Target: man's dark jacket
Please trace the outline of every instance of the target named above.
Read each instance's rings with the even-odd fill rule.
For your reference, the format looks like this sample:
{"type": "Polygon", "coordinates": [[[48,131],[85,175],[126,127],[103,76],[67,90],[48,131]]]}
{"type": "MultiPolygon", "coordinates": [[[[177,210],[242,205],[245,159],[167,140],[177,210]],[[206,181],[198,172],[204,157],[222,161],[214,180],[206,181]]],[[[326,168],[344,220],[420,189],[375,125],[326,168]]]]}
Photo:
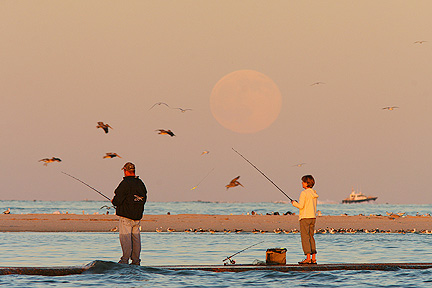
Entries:
{"type": "Polygon", "coordinates": [[[116,194],[112,200],[112,204],[116,207],[116,215],[120,216],[134,220],[140,220],[142,217],[144,209],[144,205],[147,199],[147,191],[145,186],[141,179],[138,178],[138,176],[127,176],[123,178],[123,179],[115,190],[114,194],[116,194]]]}

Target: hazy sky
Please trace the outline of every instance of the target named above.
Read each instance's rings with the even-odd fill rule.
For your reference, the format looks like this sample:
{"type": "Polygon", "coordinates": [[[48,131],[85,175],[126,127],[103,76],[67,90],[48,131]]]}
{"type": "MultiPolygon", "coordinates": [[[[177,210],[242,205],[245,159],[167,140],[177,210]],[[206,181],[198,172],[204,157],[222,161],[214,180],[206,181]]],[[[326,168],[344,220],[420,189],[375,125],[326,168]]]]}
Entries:
{"type": "Polygon", "coordinates": [[[365,194],[378,196],[378,203],[432,203],[432,193],[427,179],[431,179],[432,63],[431,1],[108,1],[0,1],[0,131],[2,155],[0,165],[0,199],[79,200],[105,200],[101,196],[78,182],[60,173],[64,171],[81,179],[110,197],[123,176],[121,168],[126,161],[134,162],[149,191],[149,201],[274,201],[287,199],[263,177],[230,148],[235,148],[251,161],[293,198],[297,198],[302,189],[300,177],[306,174],[314,175],[320,200],[339,202],[348,196],[353,186],[365,194]],[[226,129],[215,120],[210,110],[210,96],[215,85],[223,76],[238,70],[254,70],[272,79],[282,94],[280,114],[272,125],[256,133],[242,134],[226,129]],[[149,107],[160,101],[178,107],[194,109],[185,113],[162,106],[149,107]],[[98,121],[109,123],[114,129],[107,134],[96,127],[98,121]],[[59,156],[63,161],[45,166],[39,159],[59,156]],[[239,176],[243,187],[225,188],[232,178],[239,176]],[[158,135],[155,129],[171,129],[177,136],[158,135]],[[117,152],[123,158],[103,159],[106,152],[117,152]],[[381,109],[387,106],[401,107],[392,111],[381,109]],[[207,175],[197,189],[191,190],[207,175]],[[201,155],[205,149],[211,153],[201,155]]]}

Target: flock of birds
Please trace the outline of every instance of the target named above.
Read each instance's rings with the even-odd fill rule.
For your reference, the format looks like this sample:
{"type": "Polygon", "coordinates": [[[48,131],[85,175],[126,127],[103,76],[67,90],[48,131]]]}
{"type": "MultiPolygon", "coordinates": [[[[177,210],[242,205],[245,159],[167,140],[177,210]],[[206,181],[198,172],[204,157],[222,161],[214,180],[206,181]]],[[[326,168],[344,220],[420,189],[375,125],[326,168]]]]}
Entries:
{"type": "MultiPolygon", "coordinates": [[[[157,102],[150,107],[149,110],[153,109],[156,106],[164,106],[170,109],[180,110],[183,114],[188,111],[192,111],[192,109],[188,108],[185,109],[180,107],[172,107],[164,102],[157,102]]],[[[107,123],[100,121],[97,124],[96,129],[102,129],[107,135],[110,130],[114,128],[107,123]]],[[[233,179],[225,186],[227,190],[238,186],[245,187],[237,180],[241,177],[238,176],[233,179]]],[[[52,157],[50,158],[44,158],[38,161],[40,162],[44,162],[43,166],[47,166],[50,163],[63,161],[57,157],[52,157]]],[[[176,136],[172,130],[168,129],[158,129],[154,130],[160,135],[168,135],[172,137],[176,136]]],[[[108,152],[102,159],[109,159],[118,157],[119,158],[123,158],[116,153],[112,152],[108,152]]],[[[381,109],[385,110],[392,111],[400,107],[397,106],[388,106],[381,109]]],[[[311,86],[320,85],[325,84],[325,82],[318,81],[311,84],[311,86]]],[[[307,163],[299,163],[292,166],[294,167],[301,167],[307,163]]],[[[421,44],[427,41],[417,41],[415,43],[421,44]]],[[[200,155],[204,155],[210,152],[206,150],[200,155]]],[[[193,190],[197,188],[199,184],[195,186],[190,190],[193,190]]],[[[207,175],[199,182],[201,183],[208,175],[207,175]]]]}
{"type": "MultiPolygon", "coordinates": [[[[372,229],[338,228],[328,228],[323,228],[315,229],[314,232],[316,234],[344,234],[367,233],[373,234],[378,233],[394,233],[405,234],[409,233],[424,234],[432,234],[432,230],[422,229],[423,230],[410,229],[382,230],[378,228],[372,229]]],[[[291,229],[287,230],[285,229],[277,228],[272,231],[267,231],[259,229],[253,229],[252,231],[248,232],[241,229],[224,229],[220,231],[213,229],[194,228],[185,229],[183,232],[188,233],[211,233],[211,234],[220,232],[225,233],[255,233],[253,234],[262,233],[260,234],[269,233],[274,233],[278,234],[282,233],[287,234],[291,234],[300,233],[299,229],[291,229]]],[[[371,214],[370,216],[380,217],[379,216],[387,217],[390,219],[394,219],[400,217],[407,217],[406,213],[390,213],[386,212],[386,216],[378,214],[371,214]]],[[[273,212],[265,214],[267,215],[296,215],[289,211],[285,213],[273,212]]],[[[431,217],[431,214],[420,215],[418,212],[415,217],[431,217]]],[[[155,231],[159,233],[165,232],[163,227],[158,227],[155,231]]],[[[166,231],[167,233],[177,232],[174,228],[167,228],[166,231]]],[[[246,215],[261,215],[263,214],[258,214],[254,211],[246,215]]],[[[349,216],[346,214],[342,214],[339,216],[349,216]]],[[[357,216],[364,216],[366,215],[360,214],[357,216]]]]}
{"type": "MultiPolygon", "coordinates": [[[[38,161],[40,162],[44,162],[44,164],[42,165],[46,166],[50,163],[56,162],[60,162],[63,161],[59,158],[57,157],[54,157],[50,158],[44,158],[38,161]]],[[[102,128],[105,133],[105,134],[109,133],[109,129],[113,129],[110,125],[103,122],[97,122],[97,124],[96,128],[102,128]]],[[[113,158],[117,157],[121,158],[117,153],[109,152],[102,158],[113,158]]]]}
{"type": "MultiPolygon", "coordinates": [[[[163,106],[169,109],[178,110],[183,113],[194,110],[189,108],[176,107],[172,107],[164,102],[156,102],[148,109],[150,110],[157,106],[163,106]]],[[[240,176],[239,176],[231,180],[226,186],[225,186],[227,190],[238,186],[244,187],[238,180],[240,176]]],[[[52,157],[50,158],[44,158],[38,161],[40,162],[44,162],[43,166],[47,166],[50,163],[63,161],[57,157],[52,157]]],[[[112,127],[107,123],[101,121],[97,123],[96,128],[100,128],[107,134],[112,127]]],[[[168,135],[172,137],[176,136],[172,130],[168,129],[157,129],[158,135],[168,135]]],[[[111,158],[117,158],[115,157],[121,158],[121,156],[114,152],[110,152],[103,156],[104,159],[111,158]]],[[[398,106],[387,106],[382,108],[382,110],[393,111],[399,108],[398,106]]],[[[314,86],[323,85],[327,83],[321,81],[317,81],[309,85],[314,86]]],[[[425,40],[419,40],[412,43],[421,45],[427,42],[429,42],[425,40]]],[[[296,167],[301,167],[307,163],[300,163],[292,166],[296,167]]],[[[202,156],[210,152],[208,151],[203,151],[202,156]]],[[[196,186],[191,189],[192,190],[198,188],[196,186]]]]}
{"type": "MultiPolygon", "coordinates": [[[[183,113],[188,111],[192,111],[192,109],[188,108],[185,109],[180,107],[170,107],[167,103],[163,102],[157,102],[151,106],[149,110],[150,110],[156,106],[164,105],[170,109],[174,109],[179,110],[183,113]]],[[[114,128],[107,123],[100,121],[97,124],[96,129],[102,129],[107,135],[110,130],[114,128]]],[[[43,166],[47,166],[49,163],[58,162],[62,162],[61,158],[55,157],[50,158],[44,158],[38,161],[40,162],[44,162],[43,166]]],[[[234,187],[240,186],[245,187],[237,180],[241,177],[239,176],[230,181],[230,183],[225,186],[227,190],[234,187]]],[[[173,131],[169,129],[157,129],[158,135],[168,135],[174,137],[175,135],[173,131]]],[[[109,152],[102,158],[104,159],[117,158],[123,158],[115,152],[109,152]]],[[[208,173],[199,183],[198,185],[194,186],[191,190],[196,189],[199,185],[208,175],[208,173]]],[[[205,155],[210,153],[210,151],[206,150],[201,153],[201,155],[205,155]]],[[[297,166],[300,166],[306,163],[303,163],[297,166]]]]}
{"type": "MultiPolygon", "coordinates": [[[[432,234],[432,230],[422,229],[423,230],[409,229],[386,230],[374,229],[365,229],[343,228],[336,229],[327,227],[314,230],[314,234],[350,234],[361,233],[374,234],[378,233],[387,234],[392,233],[405,234],[409,233],[422,234],[432,234]]],[[[225,229],[220,231],[213,229],[194,228],[184,229],[184,233],[210,233],[212,234],[221,232],[226,234],[231,233],[244,233],[263,234],[267,233],[284,234],[293,234],[300,233],[299,229],[289,229],[287,230],[279,228],[275,229],[272,231],[266,231],[259,229],[254,229],[250,232],[243,231],[243,229],[225,229]]],[[[155,231],[158,233],[162,233],[166,231],[161,227],[157,227],[155,231]]],[[[167,228],[166,232],[170,233],[177,232],[174,228],[167,228]]]]}

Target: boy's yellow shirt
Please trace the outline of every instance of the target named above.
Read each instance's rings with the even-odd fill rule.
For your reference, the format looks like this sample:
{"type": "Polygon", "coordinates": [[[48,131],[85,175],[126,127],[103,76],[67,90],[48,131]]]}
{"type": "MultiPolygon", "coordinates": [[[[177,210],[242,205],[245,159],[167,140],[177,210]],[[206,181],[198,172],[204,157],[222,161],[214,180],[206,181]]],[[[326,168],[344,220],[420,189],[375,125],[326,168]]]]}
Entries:
{"type": "Polygon", "coordinates": [[[311,188],[307,188],[301,192],[299,202],[295,201],[291,204],[299,209],[299,220],[303,219],[304,218],[316,218],[316,212],[318,193],[317,195],[316,191],[311,188]]]}

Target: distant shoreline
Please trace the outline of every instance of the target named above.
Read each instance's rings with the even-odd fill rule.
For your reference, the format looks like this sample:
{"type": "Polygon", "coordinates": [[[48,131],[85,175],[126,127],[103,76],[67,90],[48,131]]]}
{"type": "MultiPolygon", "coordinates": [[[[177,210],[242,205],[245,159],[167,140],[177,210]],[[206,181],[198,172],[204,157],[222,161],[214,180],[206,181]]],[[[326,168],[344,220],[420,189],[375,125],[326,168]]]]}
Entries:
{"type": "MultiPolygon", "coordinates": [[[[178,215],[145,215],[141,221],[141,232],[148,232],[167,232],[167,230],[178,232],[193,232],[226,233],[242,233],[246,232],[263,233],[296,233],[299,228],[298,216],[294,215],[217,215],[195,214],[180,214],[178,215]]],[[[118,217],[114,215],[95,214],[91,215],[67,214],[0,214],[0,232],[116,232],[118,225],[118,217]]],[[[356,216],[321,216],[317,217],[316,227],[317,233],[431,233],[432,216],[409,216],[401,217],[397,215],[387,216],[368,216],[358,215],[356,216]]]]}
{"type": "MultiPolygon", "coordinates": [[[[225,201],[213,200],[215,201],[207,200],[188,200],[186,201],[147,201],[147,203],[196,203],[233,204],[244,204],[261,203],[284,204],[290,204],[289,200],[258,201],[225,201]]],[[[431,203],[426,204],[422,203],[392,203],[375,201],[373,202],[351,203],[342,203],[342,200],[338,201],[330,200],[318,200],[318,205],[345,205],[348,207],[356,205],[386,205],[407,206],[413,205],[424,206],[431,205],[431,203]]],[[[35,202],[94,202],[109,203],[108,201],[103,199],[99,200],[90,199],[76,200],[51,200],[33,199],[29,200],[7,199],[2,199],[2,201],[12,201],[35,202]]]]}

